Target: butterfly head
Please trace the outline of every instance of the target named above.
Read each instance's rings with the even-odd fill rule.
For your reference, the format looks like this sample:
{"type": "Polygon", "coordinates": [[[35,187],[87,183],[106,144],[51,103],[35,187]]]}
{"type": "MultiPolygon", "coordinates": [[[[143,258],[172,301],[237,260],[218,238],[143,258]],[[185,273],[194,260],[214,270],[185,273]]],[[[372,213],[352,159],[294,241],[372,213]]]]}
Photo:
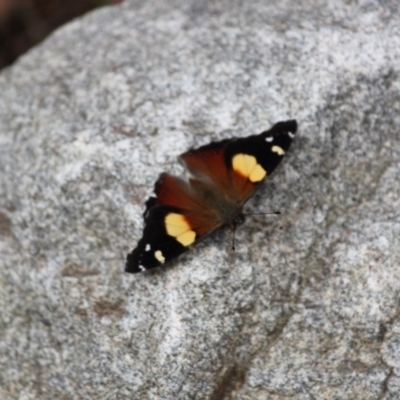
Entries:
{"type": "Polygon", "coordinates": [[[243,214],[242,207],[236,209],[229,218],[228,220],[228,224],[229,228],[231,231],[235,231],[238,226],[242,225],[245,221],[245,215],[243,214]]]}

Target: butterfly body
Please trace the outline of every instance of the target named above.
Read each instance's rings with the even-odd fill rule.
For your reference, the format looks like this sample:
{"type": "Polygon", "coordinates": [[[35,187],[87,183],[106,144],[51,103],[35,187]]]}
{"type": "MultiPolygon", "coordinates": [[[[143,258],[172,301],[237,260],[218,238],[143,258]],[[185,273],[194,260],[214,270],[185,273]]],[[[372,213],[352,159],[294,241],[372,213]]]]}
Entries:
{"type": "Polygon", "coordinates": [[[161,174],[155,185],[155,197],[151,197],[147,200],[144,214],[145,224],[142,238],[134,250],[127,256],[126,272],[134,273],[147,270],[159,266],[185,252],[194,243],[218,228],[225,225],[233,230],[244,222],[243,205],[265,179],[276,167],[289,148],[297,128],[296,120],[276,123],[270,130],[244,138],[234,138],[208,144],[197,149],[190,150],[179,157],[192,176],[188,181],[165,173],[161,174]]]}

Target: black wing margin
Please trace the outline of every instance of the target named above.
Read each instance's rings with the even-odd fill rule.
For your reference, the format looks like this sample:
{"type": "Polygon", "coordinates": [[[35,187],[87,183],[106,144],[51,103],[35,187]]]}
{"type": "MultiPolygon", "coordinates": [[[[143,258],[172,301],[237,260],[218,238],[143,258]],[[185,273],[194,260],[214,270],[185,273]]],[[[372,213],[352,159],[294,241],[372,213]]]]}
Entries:
{"type": "Polygon", "coordinates": [[[125,269],[129,273],[135,273],[142,272],[160,266],[188,250],[188,247],[183,245],[172,236],[167,233],[164,222],[167,215],[171,213],[179,213],[180,209],[174,207],[163,205],[157,205],[146,211],[143,234],[137,246],[132,252],[128,254],[125,269]]]}

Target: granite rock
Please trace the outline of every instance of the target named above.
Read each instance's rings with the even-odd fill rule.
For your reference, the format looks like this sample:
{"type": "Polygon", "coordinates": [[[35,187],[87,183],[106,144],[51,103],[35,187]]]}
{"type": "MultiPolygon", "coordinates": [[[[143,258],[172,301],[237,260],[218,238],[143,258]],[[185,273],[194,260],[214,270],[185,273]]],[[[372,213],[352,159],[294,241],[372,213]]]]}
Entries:
{"type": "Polygon", "coordinates": [[[9,399],[291,399],[400,399],[400,184],[400,9],[396,1],[361,0],[357,2],[316,0],[272,2],[153,0],[145,2],[131,1],[91,13],[64,26],[0,75],[0,398],[9,399]],[[246,210],[251,213],[281,210],[281,217],[252,215],[236,233],[237,252],[230,252],[231,237],[225,230],[218,231],[168,266],[146,274],[124,274],[124,259],[141,235],[143,206],[160,172],[183,173],[175,158],[189,148],[230,137],[258,133],[278,121],[294,117],[299,123],[299,135],[279,169],[249,202],[246,210]]]}

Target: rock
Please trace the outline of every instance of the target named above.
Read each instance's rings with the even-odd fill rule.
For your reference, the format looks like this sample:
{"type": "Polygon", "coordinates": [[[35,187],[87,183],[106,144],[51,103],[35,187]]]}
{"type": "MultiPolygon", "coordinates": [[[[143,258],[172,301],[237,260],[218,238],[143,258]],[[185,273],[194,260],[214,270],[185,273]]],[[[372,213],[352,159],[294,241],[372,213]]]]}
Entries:
{"type": "Polygon", "coordinates": [[[398,3],[305,1],[284,3],[170,0],[145,2],[129,1],[115,7],[98,10],[65,26],[0,74],[0,371],[0,397],[6,399],[111,398],[126,399],[400,399],[399,361],[400,223],[400,16],[398,3]],[[147,274],[128,275],[123,272],[125,257],[141,236],[143,207],[160,172],[182,173],[175,158],[189,148],[225,138],[259,133],[277,121],[295,117],[299,124],[298,136],[282,165],[248,204],[247,212],[281,211],[281,217],[254,215],[237,231],[235,255],[229,249],[232,237],[222,229],[167,266],[147,274]]]}

